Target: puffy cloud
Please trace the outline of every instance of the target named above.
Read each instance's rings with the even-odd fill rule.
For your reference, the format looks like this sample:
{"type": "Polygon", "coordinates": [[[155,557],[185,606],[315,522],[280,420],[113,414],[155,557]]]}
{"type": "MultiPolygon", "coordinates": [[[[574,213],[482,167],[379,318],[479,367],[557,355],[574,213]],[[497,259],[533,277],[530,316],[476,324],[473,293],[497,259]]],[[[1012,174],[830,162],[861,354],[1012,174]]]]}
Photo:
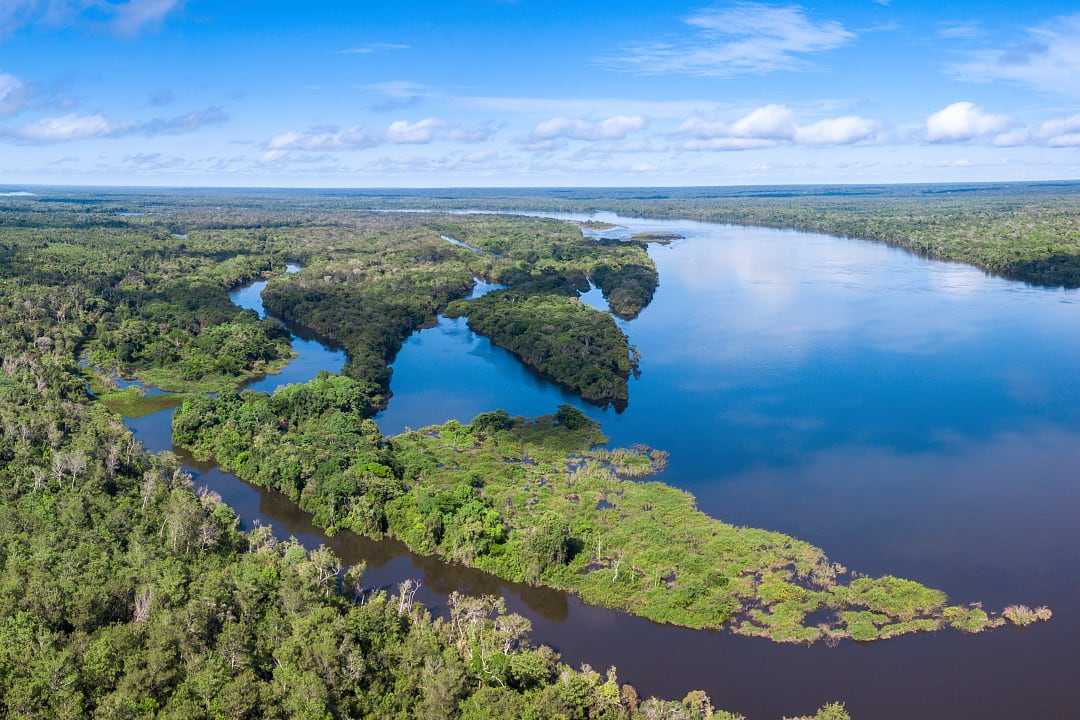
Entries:
{"type": "Polygon", "coordinates": [[[772,139],[790,139],[794,136],[796,128],[793,112],[786,106],[771,104],[756,109],[738,120],[731,126],[731,134],[738,137],[772,139]]]}
{"type": "Polygon", "coordinates": [[[0,73],[0,114],[11,114],[21,110],[26,101],[27,91],[26,87],[19,78],[13,75],[5,73],[0,73]]]}
{"type": "Polygon", "coordinates": [[[857,116],[845,116],[820,120],[807,125],[798,125],[793,111],[787,106],[772,104],[754,109],[732,123],[696,117],[683,121],[677,133],[691,137],[682,147],[689,150],[744,150],[770,147],[783,143],[814,145],[845,145],[874,139],[880,130],[877,122],[857,116]]]}
{"type": "Polygon", "coordinates": [[[966,61],[952,66],[951,70],[956,76],[975,81],[1005,80],[1029,85],[1043,91],[1080,97],[1080,13],[1055,18],[1049,22],[1027,29],[1023,40],[1005,48],[985,48],[973,52],[966,61]]]}
{"type": "Polygon", "coordinates": [[[846,145],[868,140],[875,138],[879,131],[879,124],[875,121],[858,116],[844,116],[835,118],[826,119],[798,128],[795,137],[796,141],[804,144],[827,145],[846,145]]]}
{"type": "Polygon", "coordinates": [[[1039,128],[1039,136],[1045,143],[1053,147],[1080,147],[1080,114],[1075,114],[1071,116],[1052,119],[1041,124],[1039,128]]]}
{"type": "Polygon", "coordinates": [[[648,124],[644,117],[637,115],[616,115],[597,122],[563,117],[557,117],[538,123],[532,132],[531,141],[543,141],[561,138],[592,141],[625,139],[629,134],[643,129],[648,124]]]}
{"type": "Polygon", "coordinates": [[[433,140],[437,131],[444,126],[443,121],[437,118],[430,117],[419,121],[411,123],[405,120],[399,120],[391,123],[386,132],[386,138],[388,142],[396,144],[426,144],[433,140]]]}
{"type": "Polygon", "coordinates": [[[926,121],[926,138],[932,142],[962,142],[998,134],[1009,128],[1011,121],[1006,116],[987,113],[972,102],[963,101],[951,104],[929,116],[926,121]]]}
{"type": "Polygon", "coordinates": [[[999,133],[993,137],[991,141],[993,145],[1000,147],[1015,147],[1025,145],[1031,143],[1031,134],[1027,129],[1019,128],[999,133]]]}
{"type": "Polygon", "coordinates": [[[817,21],[810,19],[798,5],[781,6],[744,2],[732,6],[707,8],[684,19],[696,36],[688,42],[662,42],[641,44],[629,47],[620,56],[601,60],[607,65],[646,74],[663,74],[678,73],[707,76],[726,77],[800,68],[806,65],[805,55],[834,49],[851,41],[856,36],[837,21],[817,21]]]}

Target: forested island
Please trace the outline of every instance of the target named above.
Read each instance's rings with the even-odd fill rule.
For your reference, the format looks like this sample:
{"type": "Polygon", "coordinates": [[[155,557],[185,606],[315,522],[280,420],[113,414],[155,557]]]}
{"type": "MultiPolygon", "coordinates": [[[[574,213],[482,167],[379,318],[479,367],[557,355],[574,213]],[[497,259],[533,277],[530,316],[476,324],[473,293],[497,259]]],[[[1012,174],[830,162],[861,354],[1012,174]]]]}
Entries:
{"type": "MultiPolygon", "coordinates": [[[[174,441],[254,484],[281,492],[328,531],[397,538],[416,550],[512,580],[567,590],[591,603],[690,628],[719,628],[781,642],[883,641],[902,634],[950,629],[971,632],[1050,619],[1050,609],[1013,606],[996,612],[909,579],[851,574],[815,546],[782,533],[733,525],[699,511],[691,494],[647,479],[667,461],[663,448],[607,448],[601,427],[569,405],[531,420],[498,411],[384,437],[372,418],[390,402],[390,363],[411,333],[449,312],[584,399],[631,403],[635,354],[613,316],[582,304],[575,295],[594,284],[618,318],[634,318],[647,307],[660,281],[644,240],[621,243],[589,238],[572,222],[501,215],[353,212],[409,204],[413,200],[308,196],[61,192],[50,198],[0,197],[0,706],[12,717],[735,718],[698,691],[676,701],[641,697],[614,672],[563,665],[556,652],[529,640],[530,624],[494,598],[454,596],[443,614],[417,604],[412,585],[388,590],[366,586],[363,567],[344,568],[333,552],[275,538],[267,527],[242,528],[236,513],[214,493],[200,489],[172,454],[147,454],[120,419],[175,404],[174,441]],[[242,390],[245,382],[281,368],[291,358],[289,327],[231,304],[228,290],[256,278],[270,279],[263,299],[273,316],[347,350],[346,370],[265,394],[242,390]],[[175,392],[165,399],[117,386],[132,378],[175,392]],[[507,289],[466,300],[478,278],[507,289]],[[298,274],[282,272],[289,261],[304,266],[298,274]]],[[[619,211],[844,232],[955,259],[1035,282],[1075,285],[1076,204],[1050,191],[1025,204],[998,194],[970,201],[953,195],[926,205],[905,195],[864,199],[666,198],[457,199],[463,204],[619,211]]],[[[818,720],[847,718],[835,703],[817,712],[818,720]]]]}
{"type": "Polygon", "coordinates": [[[630,346],[626,336],[609,314],[590,307],[573,296],[555,293],[522,293],[514,291],[499,291],[471,301],[459,301],[446,308],[447,316],[466,316],[471,330],[491,338],[492,342],[513,352],[522,362],[581,395],[585,399],[601,405],[611,404],[624,408],[629,400],[627,381],[636,368],[636,351],[630,346]]]}

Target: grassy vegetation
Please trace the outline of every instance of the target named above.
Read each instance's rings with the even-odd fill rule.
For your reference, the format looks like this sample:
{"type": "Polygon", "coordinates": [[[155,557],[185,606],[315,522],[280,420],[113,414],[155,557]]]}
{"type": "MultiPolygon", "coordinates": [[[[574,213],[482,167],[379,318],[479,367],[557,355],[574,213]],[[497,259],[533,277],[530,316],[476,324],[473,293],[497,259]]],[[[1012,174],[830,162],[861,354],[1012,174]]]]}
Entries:
{"type": "Polygon", "coordinates": [[[609,314],[595,309],[579,301],[576,296],[545,294],[526,295],[515,291],[500,291],[469,301],[460,301],[449,306],[445,313],[450,316],[467,316],[470,329],[490,338],[493,343],[514,353],[522,362],[579,394],[585,399],[606,406],[625,407],[628,401],[627,381],[636,368],[636,352],[632,350],[625,335],[609,314]]]}
{"type": "Polygon", "coordinates": [[[98,400],[115,413],[124,417],[133,418],[143,417],[157,412],[161,410],[180,405],[186,396],[178,393],[171,393],[151,395],[135,387],[129,387],[122,390],[117,390],[96,396],[98,400]]]}
{"type": "Polygon", "coordinates": [[[283,387],[270,396],[253,393],[187,400],[174,418],[174,442],[202,457],[213,459],[245,480],[287,493],[331,532],[346,528],[365,535],[391,534],[417,551],[465,563],[511,580],[537,583],[578,593],[587,602],[626,610],[654,620],[698,628],[728,627],[735,632],[789,643],[844,638],[868,641],[951,626],[974,633],[1001,623],[980,609],[947,604],[946,594],[907,579],[857,577],[844,583],[845,569],[829,561],[821,550],[783,534],[729,525],[699,512],[691,495],[659,483],[632,480],[664,465],[665,456],[645,448],[613,451],[594,449],[604,439],[596,423],[566,405],[555,415],[530,422],[498,412],[482,414],[466,427],[454,421],[387,439],[353,407],[349,379],[324,377],[308,385],[283,387]]]}

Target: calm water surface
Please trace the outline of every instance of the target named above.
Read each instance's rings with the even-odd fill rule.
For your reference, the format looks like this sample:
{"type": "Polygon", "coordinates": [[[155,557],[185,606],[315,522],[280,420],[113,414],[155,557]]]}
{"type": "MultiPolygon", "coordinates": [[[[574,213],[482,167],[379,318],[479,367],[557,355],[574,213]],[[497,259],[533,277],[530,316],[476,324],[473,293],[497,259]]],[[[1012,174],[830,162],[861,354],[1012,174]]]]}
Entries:
{"type": "MultiPolygon", "coordinates": [[[[705,688],[720,705],[760,719],[803,713],[831,699],[844,699],[857,718],[1072,717],[1080,703],[1074,668],[1080,641],[1080,587],[1071,572],[1080,565],[1078,469],[1080,465],[1080,306],[1076,292],[1039,289],[991,277],[966,266],[924,260],[885,246],[819,235],[685,222],[638,221],[599,215],[623,227],[607,236],[654,230],[682,233],[686,239],[650,249],[662,282],[652,303],[637,319],[621,324],[641,353],[641,378],[630,383],[630,405],[623,413],[591,407],[534,374],[458,320],[443,320],[411,337],[393,364],[392,402],[377,419],[387,433],[502,407],[515,414],[537,415],[569,401],[600,421],[614,445],[643,442],[672,452],[663,480],[696,493],[702,509],[727,521],[785,531],[823,547],[834,559],[861,572],[905,575],[945,589],[955,601],[982,600],[995,609],[1012,602],[1051,605],[1054,621],[1026,631],[1005,630],[972,637],[949,631],[864,645],[788,647],[757,639],[679,629],[588,606],[561,593],[511,584],[471,570],[416,556],[395,542],[370,542],[345,532],[329,541],[285,498],[253,488],[211,466],[188,461],[200,480],[222,494],[249,524],[258,519],[313,546],[326,541],[348,561],[367,560],[369,583],[388,587],[408,576],[422,579],[424,601],[441,610],[449,590],[502,593],[512,609],[533,619],[536,639],[556,646],[569,662],[618,667],[621,676],[644,692],[680,698],[690,688],[705,688]]],[[[341,369],[343,354],[297,338],[298,358],[282,373],[251,385],[261,390],[341,369]]],[[[169,410],[128,422],[150,450],[169,448],[169,410]]],[[[234,301],[261,313],[260,284],[234,293],[234,301]]],[[[606,308],[596,289],[583,299],[606,308]]]]}

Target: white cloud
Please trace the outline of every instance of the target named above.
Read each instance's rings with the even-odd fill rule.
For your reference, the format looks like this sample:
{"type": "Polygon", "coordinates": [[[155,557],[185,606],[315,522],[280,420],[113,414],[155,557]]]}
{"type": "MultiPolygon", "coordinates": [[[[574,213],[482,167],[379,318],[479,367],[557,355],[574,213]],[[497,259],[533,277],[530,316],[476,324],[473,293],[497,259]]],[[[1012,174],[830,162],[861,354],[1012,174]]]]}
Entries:
{"type": "Polygon", "coordinates": [[[1041,124],[1039,128],[1039,136],[1046,144],[1055,147],[1080,147],[1080,114],[1075,114],[1071,116],[1052,119],[1041,124]]]}
{"type": "Polygon", "coordinates": [[[694,31],[696,36],[689,42],[652,42],[629,47],[618,57],[606,58],[602,62],[609,66],[651,75],[676,73],[718,77],[731,77],[743,74],[757,74],[781,70],[799,69],[808,65],[804,55],[835,49],[851,41],[856,36],[837,21],[815,21],[808,18],[803,9],[797,5],[777,6],[755,3],[739,3],[732,6],[707,8],[684,19],[694,31]]]}
{"type": "Polygon", "coordinates": [[[538,141],[552,140],[561,138],[592,141],[625,139],[629,134],[642,130],[648,122],[641,115],[616,115],[597,122],[565,117],[555,117],[537,124],[532,133],[531,140],[538,141]]]}
{"type": "Polygon", "coordinates": [[[677,133],[691,138],[682,145],[686,150],[744,150],[770,147],[783,143],[810,145],[845,145],[874,139],[879,131],[879,124],[875,121],[854,115],[823,119],[806,125],[798,125],[794,112],[788,106],[772,104],[754,109],[732,123],[695,117],[689,118],[680,125],[677,133]]]}
{"type": "Polygon", "coordinates": [[[941,110],[930,115],[926,121],[926,137],[931,142],[963,142],[1001,133],[1010,127],[1011,121],[1006,116],[987,113],[972,102],[963,101],[951,104],[941,110]]]}
{"type": "Polygon", "coordinates": [[[0,73],[0,114],[11,114],[19,111],[25,104],[27,92],[26,87],[19,79],[13,75],[5,73],[0,73]]]}
{"type": "Polygon", "coordinates": [[[952,72],[962,78],[977,81],[1005,80],[1028,85],[1043,91],[1080,97],[1080,13],[1055,18],[1050,22],[1027,29],[1024,40],[1006,48],[988,48],[974,51],[965,62],[952,66],[952,72]]]}
{"type": "Polygon", "coordinates": [[[117,131],[117,127],[101,114],[87,115],[69,114],[62,116],[43,119],[21,128],[16,134],[19,139],[30,142],[52,143],[107,136],[117,131]]]}
{"type": "Polygon", "coordinates": [[[1019,128],[1002,132],[994,136],[991,141],[993,145],[1000,147],[1016,147],[1026,145],[1030,143],[1032,138],[1030,132],[1024,128],[1019,128]]]}
{"type": "Polygon", "coordinates": [[[796,132],[795,141],[803,144],[826,145],[846,145],[868,140],[875,138],[879,131],[879,124],[875,121],[858,116],[845,116],[818,121],[809,125],[799,127],[796,132]]]}
{"type": "Polygon", "coordinates": [[[210,107],[205,109],[171,117],[158,117],[139,122],[117,122],[100,113],[90,114],[70,114],[44,118],[18,128],[0,128],[0,137],[26,144],[45,144],[97,138],[115,138],[139,135],[150,137],[187,134],[211,125],[221,124],[229,118],[221,108],[210,107]]]}
{"type": "Polygon", "coordinates": [[[285,151],[299,150],[310,152],[319,152],[361,149],[376,146],[379,142],[364,129],[359,127],[353,127],[342,130],[335,128],[317,128],[305,132],[295,131],[287,131],[274,136],[267,144],[268,153],[280,158],[285,151]]]}
{"type": "Polygon", "coordinates": [[[437,118],[430,117],[413,123],[403,120],[399,120],[391,123],[386,132],[386,138],[388,142],[396,144],[425,144],[431,142],[434,138],[436,133],[445,123],[437,118]]]}
{"type": "Polygon", "coordinates": [[[359,125],[343,129],[334,126],[313,128],[306,131],[289,130],[275,135],[266,144],[262,159],[269,162],[285,160],[296,161],[299,153],[323,153],[362,150],[388,144],[396,145],[425,144],[440,140],[462,143],[474,143],[488,140],[497,130],[499,126],[491,124],[472,129],[449,125],[440,118],[431,117],[416,121],[399,120],[392,122],[382,133],[374,133],[359,125]]]}
{"type": "Polygon", "coordinates": [[[1052,119],[1045,122],[1040,125],[1040,134],[1046,137],[1051,137],[1071,133],[1080,132],[1080,114],[1075,114],[1071,116],[1052,119]]]}
{"type": "Polygon", "coordinates": [[[738,137],[772,139],[776,140],[793,138],[796,130],[794,115],[790,108],[782,105],[771,104],[757,108],[735,122],[731,127],[731,134],[738,137]]]}

